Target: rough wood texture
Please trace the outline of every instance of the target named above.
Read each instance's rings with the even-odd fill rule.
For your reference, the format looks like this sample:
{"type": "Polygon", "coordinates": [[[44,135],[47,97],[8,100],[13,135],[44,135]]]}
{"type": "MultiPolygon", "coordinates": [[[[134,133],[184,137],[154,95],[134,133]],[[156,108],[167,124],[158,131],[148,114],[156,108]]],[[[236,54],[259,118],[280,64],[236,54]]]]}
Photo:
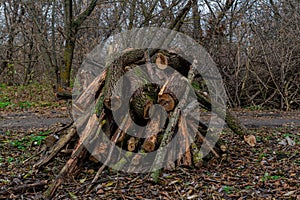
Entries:
{"type": "MultiPolygon", "coordinates": [[[[189,73],[191,64],[184,59],[172,52],[162,51],[152,49],[150,54],[142,49],[125,51],[115,60],[108,64],[108,68],[105,74],[98,77],[88,86],[92,93],[84,92],[75,100],[75,108],[81,115],[88,106],[87,102],[93,102],[96,95],[97,106],[95,112],[86,114],[75,122],[76,126],[80,128],[80,137],[71,156],[57,177],[47,191],[48,197],[52,196],[67,175],[73,172],[81,161],[89,156],[93,160],[97,161],[100,158],[105,158],[105,161],[98,171],[87,191],[90,191],[92,184],[96,182],[104,169],[112,161],[116,161],[119,156],[113,156],[114,149],[107,144],[109,140],[121,148],[128,151],[125,157],[116,162],[115,166],[118,168],[130,164],[132,172],[145,166],[146,164],[142,162],[147,152],[157,151],[153,166],[160,166],[161,163],[167,162],[167,169],[174,169],[178,165],[183,165],[200,167],[202,164],[203,156],[200,150],[202,144],[205,144],[207,149],[211,151],[215,157],[219,157],[218,153],[205,137],[207,130],[207,126],[200,122],[195,125],[192,125],[195,119],[183,115],[182,109],[190,109],[189,113],[194,111],[193,103],[189,108],[183,106],[187,101],[190,91],[193,87],[197,96],[197,100],[204,109],[211,111],[212,103],[208,96],[203,93],[200,89],[193,86],[188,85],[193,79],[189,73]],[[159,57],[159,65],[169,64],[178,69],[179,73],[170,72],[165,66],[156,68],[162,74],[164,85],[153,84],[148,81],[149,77],[156,76],[156,71],[151,71],[150,64],[144,72],[137,68],[138,63],[145,63],[146,60],[159,57]],[[112,110],[121,109],[123,103],[129,103],[129,112],[125,116],[120,126],[113,119],[112,110]],[[180,140],[180,147],[170,152],[164,152],[160,150],[171,141],[175,134],[175,130],[180,130],[179,136],[180,140]],[[120,96],[116,95],[112,97],[112,90],[118,80],[125,72],[129,72],[131,69],[134,72],[123,81],[127,84],[121,84],[120,89],[120,96]],[[147,125],[146,130],[147,135],[145,139],[139,139],[143,132],[131,128],[133,122],[139,125],[147,125]],[[112,99],[121,97],[122,91],[125,89],[133,93],[128,102],[124,102],[120,99],[112,99]],[[161,112],[150,110],[156,104],[160,104],[164,109],[165,115],[169,117],[167,121],[161,112]],[[87,153],[86,144],[94,144],[94,149],[90,150],[90,154],[87,153]],[[196,133],[196,140],[193,142],[189,132],[190,129],[196,133]],[[127,131],[135,131],[135,138],[127,133],[127,131]],[[117,102],[117,104],[112,104],[112,102],[117,102]],[[129,121],[129,116],[133,119],[129,121]],[[107,141],[102,139],[107,137],[107,141]],[[182,153],[181,157],[177,156],[182,153]]],[[[50,161],[73,137],[77,130],[69,128],[73,131],[66,135],[64,139],[60,139],[47,158],[43,158],[36,166],[39,167],[50,161]]],[[[246,129],[240,124],[235,116],[228,112],[225,119],[228,126],[237,134],[246,134],[246,129]]],[[[157,170],[152,173],[153,180],[157,181],[161,170],[157,170]]],[[[223,112],[217,110],[215,114],[225,117],[223,112]]]]}
{"type": "Polygon", "coordinates": [[[135,137],[130,137],[129,141],[128,139],[128,143],[127,150],[131,152],[132,152],[136,149],[138,141],[135,137]]]}
{"type": "Polygon", "coordinates": [[[143,148],[146,152],[150,152],[154,151],[157,143],[157,136],[160,131],[161,131],[160,128],[163,124],[165,120],[163,114],[159,111],[154,111],[152,115],[151,119],[147,125],[146,130],[146,138],[142,146],[143,148]]]}
{"type": "Polygon", "coordinates": [[[172,75],[166,82],[162,87],[159,93],[158,94],[158,103],[164,107],[164,108],[167,112],[172,111],[173,111],[176,106],[177,105],[179,100],[182,98],[187,86],[187,83],[184,78],[183,80],[179,73],[173,73],[172,75]]]}
{"type": "MultiPolygon", "coordinates": [[[[152,63],[156,63],[157,61],[157,57],[158,58],[162,57],[161,55],[165,55],[163,57],[163,59],[166,60],[167,65],[171,68],[182,74],[183,76],[187,77],[190,69],[191,63],[184,58],[180,56],[177,52],[172,52],[172,50],[169,51],[165,50],[159,50],[158,53],[153,55],[153,57],[151,57],[151,61],[152,63]]],[[[158,60],[159,62],[160,61],[161,59],[158,60]]]]}
{"type": "Polygon", "coordinates": [[[165,57],[165,55],[161,53],[157,53],[156,57],[155,62],[158,68],[163,70],[167,68],[168,64],[168,59],[166,55],[165,57]]]}
{"type": "Polygon", "coordinates": [[[99,90],[103,87],[105,78],[106,76],[106,71],[104,71],[101,75],[97,76],[91,83],[90,85],[89,85],[85,88],[83,88],[81,95],[76,98],[73,103],[73,110],[74,108],[76,112],[82,113],[91,105],[94,100],[98,90],[99,90]]]}
{"type": "Polygon", "coordinates": [[[157,100],[157,96],[159,89],[158,85],[151,84],[150,85],[146,85],[142,88],[138,89],[132,96],[129,103],[130,105],[130,112],[131,116],[136,123],[140,125],[146,125],[149,118],[149,111],[151,106],[155,104],[157,100]]]}

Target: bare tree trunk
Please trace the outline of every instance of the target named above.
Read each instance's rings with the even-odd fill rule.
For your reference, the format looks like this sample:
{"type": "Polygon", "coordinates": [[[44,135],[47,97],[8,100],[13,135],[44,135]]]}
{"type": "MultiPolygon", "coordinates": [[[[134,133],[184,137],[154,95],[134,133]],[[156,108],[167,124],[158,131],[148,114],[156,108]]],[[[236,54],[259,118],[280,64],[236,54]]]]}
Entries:
{"type": "MultiPolygon", "coordinates": [[[[3,3],[3,8],[5,16],[5,23],[7,27],[8,31],[8,38],[6,46],[7,46],[6,51],[4,58],[4,60],[1,65],[0,68],[0,74],[7,68],[12,68],[14,67],[13,64],[14,43],[16,32],[18,17],[19,4],[17,2],[16,4],[7,6],[6,2],[3,3]]],[[[13,81],[13,77],[14,73],[10,73],[12,77],[11,78],[13,81]]],[[[12,70],[13,72],[13,69],[9,69],[12,70]]]]}
{"type": "Polygon", "coordinates": [[[56,10],[56,0],[53,0],[52,5],[51,25],[51,38],[52,42],[51,53],[54,67],[56,83],[57,85],[61,85],[60,84],[59,80],[60,82],[59,68],[57,60],[56,48],[55,41],[56,40],[55,35],[55,26],[56,20],[55,22],[56,10]]]}
{"type": "Polygon", "coordinates": [[[133,0],[131,6],[130,14],[129,19],[129,25],[128,29],[131,30],[133,28],[134,18],[135,13],[136,9],[136,1],[138,0],[133,0]]]}
{"type": "Polygon", "coordinates": [[[200,19],[201,19],[198,9],[198,5],[197,0],[194,0],[193,3],[192,7],[193,19],[193,23],[194,27],[193,32],[193,36],[196,41],[199,41],[202,37],[202,32],[200,19]]]}
{"type": "Polygon", "coordinates": [[[64,23],[65,27],[65,41],[63,57],[63,65],[60,66],[60,79],[59,81],[62,87],[68,87],[70,86],[71,76],[72,64],[75,46],[76,40],[76,36],[79,29],[79,28],[82,24],[92,12],[96,6],[97,4],[97,0],[92,0],[86,10],[81,13],[76,19],[74,19],[73,12],[72,0],[64,0],[64,5],[65,19],[64,23]]]}

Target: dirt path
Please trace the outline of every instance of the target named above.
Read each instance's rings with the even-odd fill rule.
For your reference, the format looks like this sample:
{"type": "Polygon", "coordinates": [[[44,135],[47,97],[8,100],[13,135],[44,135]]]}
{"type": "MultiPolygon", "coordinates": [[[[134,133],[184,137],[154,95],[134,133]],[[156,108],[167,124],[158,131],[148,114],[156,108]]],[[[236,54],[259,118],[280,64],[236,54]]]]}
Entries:
{"type": "Polygon", "coordinates": [[[54,125],[58,123],[63,124],[67,124],[71,122],[71,120],[68,116],[66,112],[64,112],[53,110],[47,110],[43,112],[30,111],[24,112],[17,112],[2,114],[0,114],[0,131],[13,130],[21,129],[23,130],[27,130],[31,128],[46,128],[54,125]]]}
{"type": "Polygon", "coordinates": [[[268,127],[273,128],[285,126],[299,126],[300,128],[300,111],[287,112],[279,111],[237,111],[236,113],[239,118],[242,122],[244,124],[249,128],[253,128],[268,127]]]}
{"type": "MultiPolygon", "coordinates": [[[[0,114],[0,131],[21,129],[19,128],[27,130],[33,127],[38,128],[49,127],[57,123],[67,124],[71,122],[71,119],[67,116],[66,112],[64,112],[53,110],[49,110],[42,113],[38,112],[24,112],[14,113],[0,114]]],[[[273,128],[285,126],[300,126],[300,112],[293,111],[295,112],[265,111],[234,111],[245,126],[249,128],[269,127],[273,128]]]]}

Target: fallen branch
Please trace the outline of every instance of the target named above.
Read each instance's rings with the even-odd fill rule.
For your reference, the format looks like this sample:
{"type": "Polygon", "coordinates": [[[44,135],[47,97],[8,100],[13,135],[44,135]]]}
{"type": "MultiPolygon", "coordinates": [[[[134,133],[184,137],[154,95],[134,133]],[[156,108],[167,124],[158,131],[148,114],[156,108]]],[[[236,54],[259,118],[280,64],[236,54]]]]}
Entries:
{"type": "Polygon", "coordinates": [[[44,186],[48,184],[48,180],[43,180],[35,183],[27,184],[25,184],[19,185],[15,187],[10,189],[11,190],[15,192],[19,192],[23,191],[24,192],[26,190],[35,188],[44,186]]]}

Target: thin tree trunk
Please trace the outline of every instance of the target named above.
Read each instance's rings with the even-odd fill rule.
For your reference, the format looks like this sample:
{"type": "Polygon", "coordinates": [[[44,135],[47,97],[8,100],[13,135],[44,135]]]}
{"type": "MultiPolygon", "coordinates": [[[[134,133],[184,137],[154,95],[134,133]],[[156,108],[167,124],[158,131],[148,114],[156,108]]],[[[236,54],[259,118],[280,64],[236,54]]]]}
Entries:
{"type": "Polygon", "coordinates": [[[62,87],[68,87],[70,86],[71,76],[72,64],[75,46],[76,40],[76,35],[79,29],[79,28],[86,19],[92,12],[96,6],[97,4],[97,0],[92,0],[86,10],[81,13],[76,19],[74,19],[73,12],[72,4],[72,0],[64,0],[65,24],[65,36],[66,38],[65,43],[65,47],[63,57],[63,64],[60,68],[60,82],[62,87]]]}
{"type": "Polygon", "coordinates": [[[193,34],[195,40],[198,41],[202,38],[202,31],[200,21],[201,18],[198,10],[198,5],[197,0],[194,0],[193,3],[192,7],[193,19],[193,23],[194,27],[193,34]]]}

